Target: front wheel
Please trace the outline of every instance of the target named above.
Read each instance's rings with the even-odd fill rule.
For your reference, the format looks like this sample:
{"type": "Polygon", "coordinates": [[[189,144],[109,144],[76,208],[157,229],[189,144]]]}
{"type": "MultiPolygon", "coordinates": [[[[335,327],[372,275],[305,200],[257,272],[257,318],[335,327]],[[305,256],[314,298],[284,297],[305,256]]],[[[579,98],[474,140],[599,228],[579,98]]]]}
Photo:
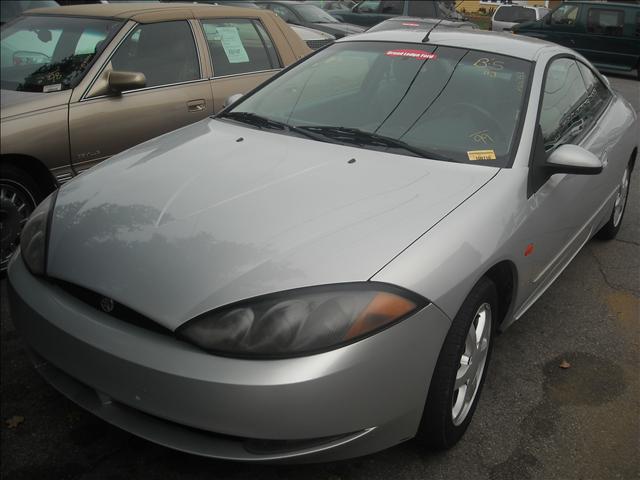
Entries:
{"type": "Polygon", "coordinates": [[[493,282],[487,278],[482,278],[476,285],[466,299],[453,321],[440,353],[431,382],[418,436],[422,440],[431,447],[441,449],[450,448],[458,442],[468,427],[476,407],[489,364],[494,330],[498,312],[497,291],[493,282]]]}
{"type": "Polygon", "coordinates": [[[615,196],[614,207],[611,215],[608,221],[596,234],[596,238],[603,240],[611,240],[615,238],[621,227],[622,221],[626,208],[629,193],[629,189],[631,170],[631,163],[629,163],[626,168],[621,178],[619,186],[615,196]]]}
{"type": "Polygon", "coordinates": [[[1,165],[0,170],[0,273],[4,272],[12,255],[19,245],[21,231],[28,218],[38,202],[42,200],[41,192],[31,177],[21,170],[10,165],[1,165]]]}

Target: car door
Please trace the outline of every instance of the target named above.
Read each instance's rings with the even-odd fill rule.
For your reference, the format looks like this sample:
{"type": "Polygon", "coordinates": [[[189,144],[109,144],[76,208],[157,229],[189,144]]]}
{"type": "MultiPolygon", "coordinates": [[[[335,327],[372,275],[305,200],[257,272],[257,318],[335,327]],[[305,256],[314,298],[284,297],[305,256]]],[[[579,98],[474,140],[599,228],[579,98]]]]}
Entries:
{"type": "Polygon", "coordinates": [[[587,34],[577,47],[578,51],[598,65],[604,67],[629,70],[634,68],[636,59],[639,53],[637,49],[637,42],[633,42],[625,31],[625,12],[623,8],[605,5],[601,9],[589,4],[587,8],[586,21],[587,34]]]}
{"type": "Polygon", "coordinates": [[[534,162],[530,167],[530,190],[529,205],[531,211],[526,228],[526,236],[535,248],[535,253],[528,264],[529,271],[522,272],[527,281],[534,301],[538,292],[542,292],[557,276],[591,236],[603,213],[608,190],[613,187],[615,174],[606,168],[598,175],[556,174],[549,176],[544,173],[544,161],[555,149],[564,144],[577,144],[590,151],[606,163],[609,146],[608,140],[597,127],[600,117],[610,103],[611,93],[593,74],[585,81],[589,69],[572,58],[562,57],[552,61],[547,70],[541,103],[539,122],[542,137],[533,156],[534,162]],[[543,177],[535,178],[542,173],[543,177]]]}
{"type": "Polygon", "coordinates": [[[135,25],[106,62],[85,95],[77,102],[70,104],[69,115],[70,147],[73,167],[79,172],[108,157],[149,139],[194,122],[213,113],[212,93],[206,77],[201,70],[201,64],[192,29],[188,21],[180,20],[135,25]],[[146,78],[146,87],[115,94],[110,92],[108,86],[109,74],[114,71],[142,72],[146,78]]]}
{"type": "Polygon", "coordinates": [[[581,21],[581,4],[564,4],[554,10],[549,18],[549,24],[544,24],[545,39],[573,49],[575,49],[577,43],[584,34],[585,30],[584,25],[581,21]]]}
{"type": "Polygon", "coordinates": [[[257,19],[229,18],[225,19],[202,19],[201,23],[207,42],[214,76],[210,79],[213,95],[214,111],[217,112],[223,108],[228,97],[235,94],[245,94],[273,75],[283,66],[282,60],[278,54],[273,41],[261,21],[257,19]]]}

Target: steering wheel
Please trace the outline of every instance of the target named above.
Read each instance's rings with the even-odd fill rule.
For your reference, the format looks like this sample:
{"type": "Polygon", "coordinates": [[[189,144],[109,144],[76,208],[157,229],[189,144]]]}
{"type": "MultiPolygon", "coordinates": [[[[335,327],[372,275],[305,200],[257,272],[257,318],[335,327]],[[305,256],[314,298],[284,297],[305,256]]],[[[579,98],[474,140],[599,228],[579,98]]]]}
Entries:
{"type": "Polygon", "coordinates": [[[458,102],[444,107],[434,116],[437,118],[444,116],[457,116],[460,114],[471,114],[476,121],[475,124],[484,126],[486,128],[479,128],[480,133],[486,131],[493,141],[490,143],[477,142],[480,150],[482,146],[488,147],[500,145],[507,146],[507,138],[500,126],[491,113],[478,105],[466,102],[458,102]]]}

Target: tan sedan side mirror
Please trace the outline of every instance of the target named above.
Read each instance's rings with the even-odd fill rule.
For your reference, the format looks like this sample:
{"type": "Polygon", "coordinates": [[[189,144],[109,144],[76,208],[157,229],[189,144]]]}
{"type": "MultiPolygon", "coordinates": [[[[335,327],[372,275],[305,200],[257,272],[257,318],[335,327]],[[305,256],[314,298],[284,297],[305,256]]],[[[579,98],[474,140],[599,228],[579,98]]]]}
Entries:
{"type": "Polygon", "coordinates": [[[146,78],[144,74],[140,72],[118,71],[109,71],[108,82],[110,91],[119,94],[125,91],[143,88],[146,86],[146,78]]]}

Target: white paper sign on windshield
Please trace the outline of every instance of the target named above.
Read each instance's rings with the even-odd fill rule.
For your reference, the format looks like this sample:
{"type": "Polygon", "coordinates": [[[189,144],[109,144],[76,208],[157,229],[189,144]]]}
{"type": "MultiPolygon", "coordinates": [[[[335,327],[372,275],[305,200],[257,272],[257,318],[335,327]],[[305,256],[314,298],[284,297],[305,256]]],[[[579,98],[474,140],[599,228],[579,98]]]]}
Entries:
{"type": "Polygon", "coordinates": [[[249,62],[249,58],[240,38],[238,30],[236,27],[217,27],[217,32],[221,37],[221,42],[226,55],[230,63],[244,63],[249,62]]]}

